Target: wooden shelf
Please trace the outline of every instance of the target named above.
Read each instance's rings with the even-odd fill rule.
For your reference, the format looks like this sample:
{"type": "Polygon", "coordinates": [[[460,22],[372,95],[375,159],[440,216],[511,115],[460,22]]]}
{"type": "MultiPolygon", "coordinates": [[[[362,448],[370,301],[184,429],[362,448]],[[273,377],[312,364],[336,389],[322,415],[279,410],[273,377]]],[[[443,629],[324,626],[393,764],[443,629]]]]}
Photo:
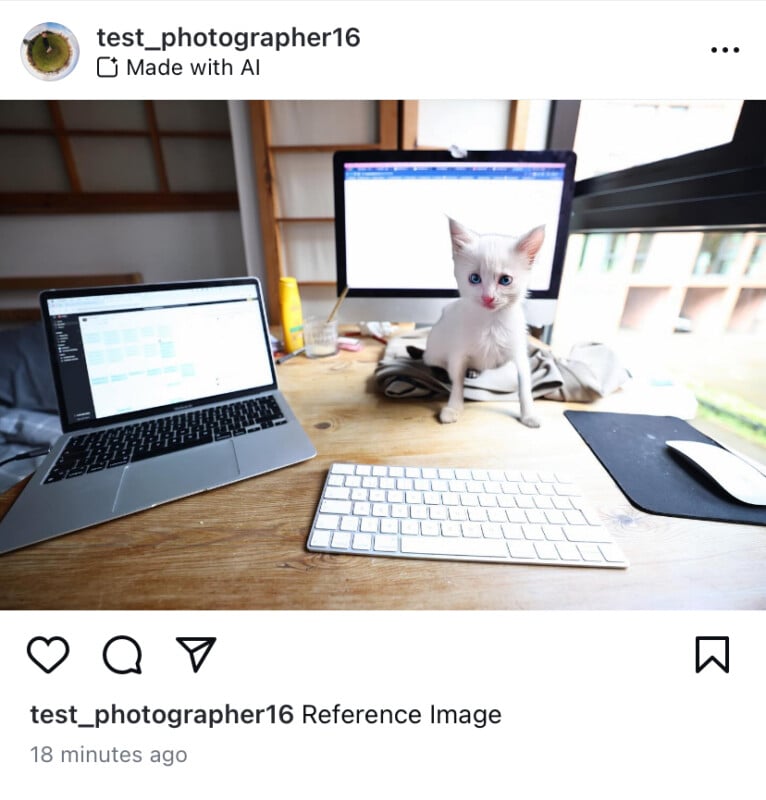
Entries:
{"type": "Polygon", "coordinates": [[[98,213],[124,213],[238,210],[238,197],[236,192],[201,192],[187,193],[175,192],[105,193],[80,191],[76,193],[0,193],[0,214],[14,215],[42,213],[65,214],[98,213]]]}
{"type": "MultiPolygon", "coordinates": [[[[142,101],[143,115],[139,127],[84,128],[80,126],[68,126],[65,119],[67,101],[46,101],[50,122],[47,127],[0,127],[0,148],[9,137],[54,140],[57,150],[50,157],[58,160],[64,186],[68,186],[68,191],[20,191],[0,192],[0,214],[59,214],[192,211],[205,210],[235,210],[239,207],[236,186],[227,191],[172,191],[168,173],[166,149],[163,145],[171,140],[214,142],[231,142],[231,130],[160,128],[155,101],[142,101]],[[151,151],[146,157],[147,187],[156,186],[156,190],[126,192],[117,190],[92,192],[84,190],[83,163],[79,161],[73,141],[82,138],[115,143],[115,163],[119,158],[118,142],[122,139],[147,142],[151,151]]],[[[100,108],[97,100],[93,106],[97,112],[100,108]]]]}

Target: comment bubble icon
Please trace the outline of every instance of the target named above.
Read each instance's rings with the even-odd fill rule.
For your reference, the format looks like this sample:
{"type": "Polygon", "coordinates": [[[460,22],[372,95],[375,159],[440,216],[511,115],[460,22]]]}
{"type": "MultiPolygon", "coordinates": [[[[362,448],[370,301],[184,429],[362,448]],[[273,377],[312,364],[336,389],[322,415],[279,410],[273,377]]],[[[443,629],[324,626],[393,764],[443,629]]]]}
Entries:
{"type": "Polygon", "coordinates": [[[122,635],[111,638],[105,645],[103,651],[103,659],[106,666],[109,670],[117,674],[141,674],[141,667],[142,651],[136,640],[129,636],[122,635]]]}

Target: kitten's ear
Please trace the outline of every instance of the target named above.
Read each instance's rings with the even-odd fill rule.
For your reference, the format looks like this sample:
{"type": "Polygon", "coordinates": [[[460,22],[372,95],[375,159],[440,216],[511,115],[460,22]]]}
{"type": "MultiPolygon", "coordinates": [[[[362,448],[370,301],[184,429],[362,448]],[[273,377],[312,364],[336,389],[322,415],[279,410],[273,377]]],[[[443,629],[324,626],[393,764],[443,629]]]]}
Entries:
{"type": "Polygon", "coordinates": [[[476,234],[472,231],[453,219],[448,217],[450,233],[453,247],[453,252],[457,252],[465,249],[475,242],[476,234]]]}
{"type": "Polygon", "coordinates": [[[541,225],[533,229],[518,241],[515,246],[515,250],[520,253],[524,254],[529,265],[532,265],[544,241],[545,226],[541,225]]]}

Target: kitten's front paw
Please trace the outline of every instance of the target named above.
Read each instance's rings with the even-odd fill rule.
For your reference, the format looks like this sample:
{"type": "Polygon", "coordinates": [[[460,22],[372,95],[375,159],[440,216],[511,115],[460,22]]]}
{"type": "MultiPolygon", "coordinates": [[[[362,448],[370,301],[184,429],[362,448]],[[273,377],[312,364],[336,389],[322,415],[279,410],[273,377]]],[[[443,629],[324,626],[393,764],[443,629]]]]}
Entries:
{"type": "Polygon", "coordinates": [[[520,420],[522,424],[528,427],[533,428],[539,428],[541,425],[541,420],[537,417],[533,415],[528,415],[526,416],[522,416],[520,420]]]}
{"type": "Polygon", "coordinates": [[[440,421],[445,424],[449,423],[453,423],[457,421],[459,417],[459,413],[456,409],[446,406],[441,409],[439,416],[440,421]]]}

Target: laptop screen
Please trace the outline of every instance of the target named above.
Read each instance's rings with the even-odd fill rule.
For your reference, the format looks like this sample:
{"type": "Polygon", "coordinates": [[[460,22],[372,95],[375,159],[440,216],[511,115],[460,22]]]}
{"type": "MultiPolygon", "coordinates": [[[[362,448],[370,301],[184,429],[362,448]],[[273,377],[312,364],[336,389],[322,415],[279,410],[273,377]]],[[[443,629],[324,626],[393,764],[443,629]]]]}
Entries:
{"type": "Polygon", "coordinates": [[[199,405],[216,399],[276,387],[267,329],[256,280],[155,285],[94,290],[47,292],[41,297],[57,386],[62,422],[66,429],[199,405]]]}

